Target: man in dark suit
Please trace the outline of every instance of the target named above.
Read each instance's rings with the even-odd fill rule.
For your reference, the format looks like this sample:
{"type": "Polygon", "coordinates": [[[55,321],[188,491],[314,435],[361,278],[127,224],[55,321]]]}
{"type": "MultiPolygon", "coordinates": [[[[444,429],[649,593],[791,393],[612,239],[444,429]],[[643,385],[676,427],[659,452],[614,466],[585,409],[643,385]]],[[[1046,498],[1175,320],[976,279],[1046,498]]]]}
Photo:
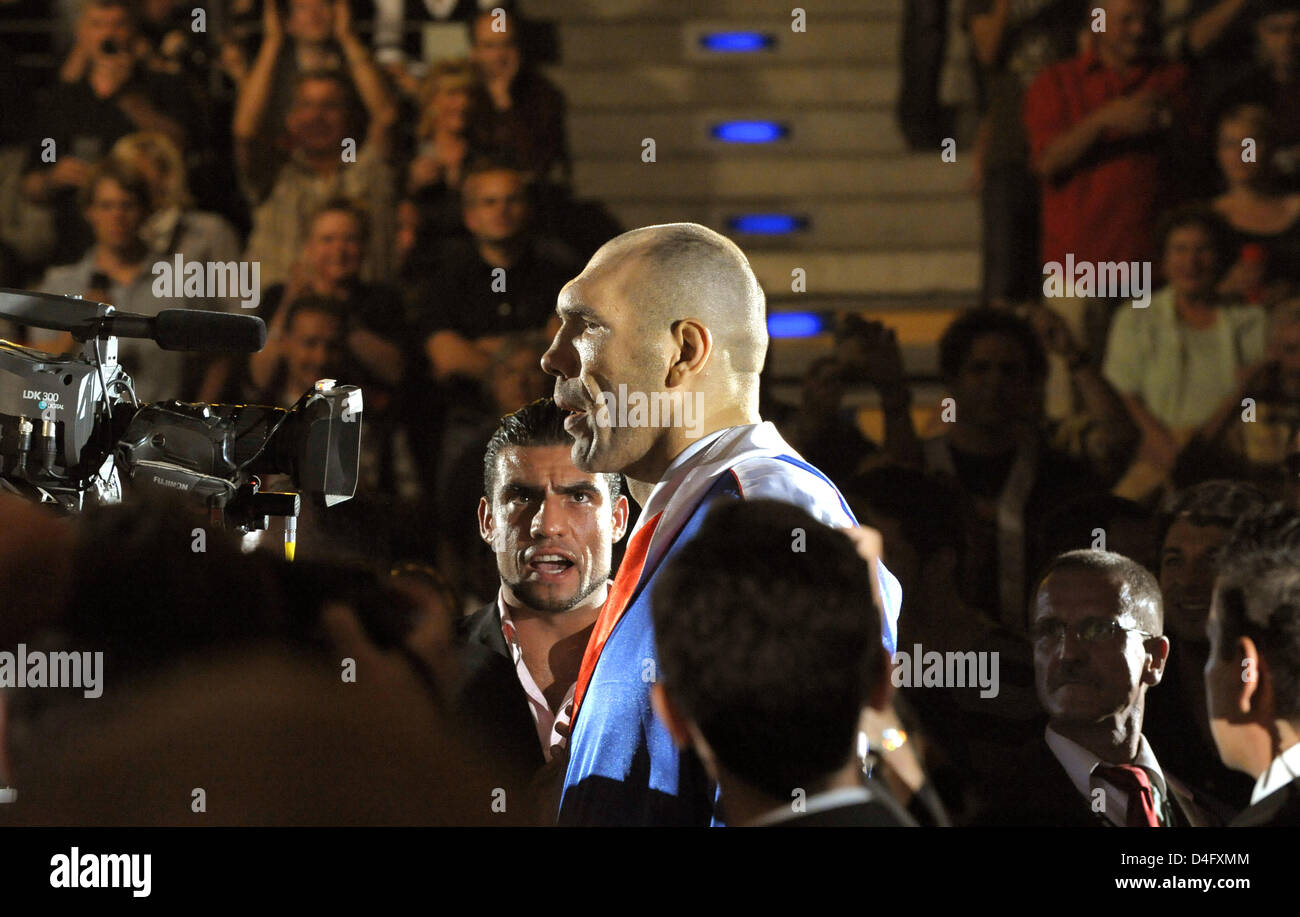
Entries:
{"type": "Polygon", "coordinates": [[[1206,623],[1222,549],[1237,519],[1270,503],[1267,494],[1248,482],[1211,479],[1177,492],[1161,509],[1160,520],[1162,533],[1158,568],[1151,568],[1158,575],[1164,602],[1165,635],[1170,639],[1170,655],[1159,690],[1148,699],[1144,735],[1169,758],[1178,762],[1179,773],[1186,781],[1225,802],[1231,815],[1248,805],[1252,787],[1251,778],[1222,765],[1211,735],[1202,673],[1210,654],[1206,623]]]}
{"type": "Polygon", "coordinates": [[[478,511],[481,538],[494,549],[501,585],[496,599],[457,624],[462,647],[462,683],[457,693],[457,708],[467,724],[503,763],[531,774],[559,755],[567,741],[574,686],[592,627],[607,594],[613,545],[622,538],[627,525],[628,501],[620,492],[619,475],[580,472],[570,460],[571,440],[564,428],[565,414],[548,398],[532,403],[504,418],[487,445],[484,463],[484,493],[478,511]]]}
{"type": "Polygon", "coordinates": [[[1211,644],[1210,658],[1204,672],[1212,736],[1224,764],[1256,779],[1249,807],[1229,823],[1233,826],[1300,826],[1300,515],[1280,503],[1241,518],[1222,553],[1207,627],[1211,644]]]}
{"type": "Polygon", "coordinates": [[[719,813],[730,826],[915,826],[915,822],[881,785],[865,781],[853,747],[862,706],[885,711],[891,694],[888,657],[882,645],[880,612],[862,597],[873,594],[874,572],[845,535],[825,525],[799,506],[772,500],[721,499],[713,506],[688,548],[672,557],[653,585],[652,612],[660,666],[652,690],[653,707],[680,748],[693,749],[720,788],[719,813]]]}
{"type": "Polygon", "coordinates": [[[1049,564],[1038,585],[1030,614],[1037,693],[1049,719],[1043,742],[1031,747],[1027,760],[1009,763],[1006,783],[991,792],[991,806],[978,821],[988,824],[1147,827],[1204,826],[1220,822],[1190,790],[1165,772],[1142,732],[1147,690],[1160,682],[1169,653],[1169,641],[1163,634],[1163,608],[1158,582],[1144,567],[1121,555],[1096,549],[1063,553],[1049,564]]]}

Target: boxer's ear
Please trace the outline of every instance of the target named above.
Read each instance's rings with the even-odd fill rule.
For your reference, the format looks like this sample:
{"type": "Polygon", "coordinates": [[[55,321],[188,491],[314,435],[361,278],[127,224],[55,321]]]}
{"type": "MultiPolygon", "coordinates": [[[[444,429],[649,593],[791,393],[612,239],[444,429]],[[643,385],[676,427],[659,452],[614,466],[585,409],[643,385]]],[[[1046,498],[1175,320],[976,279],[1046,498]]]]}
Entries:
{"type": "Polygon", "coordinates": [[[669,367],[667,383],[669,387],[678,387],[703,371],[711,355],[713,347],[712,335],[708,327],[699,319],[684,319],[674,323],[672,331],[676,352],[676,358],[673,364],[669,367]]]}
{"type": "Polygon", "coordinates": [[[630,507],[626,495],[620,494],[613,507],[613,525],[611,543],[616,545],[625,536],[630,511],[630,507]]]}
{"type": "Polygon", "coordinates": [[[494,539],[494,521],[490,505],[485,497],[481,497],[477,513],[480,531],[480,538],[495,550],[494,539]]]}

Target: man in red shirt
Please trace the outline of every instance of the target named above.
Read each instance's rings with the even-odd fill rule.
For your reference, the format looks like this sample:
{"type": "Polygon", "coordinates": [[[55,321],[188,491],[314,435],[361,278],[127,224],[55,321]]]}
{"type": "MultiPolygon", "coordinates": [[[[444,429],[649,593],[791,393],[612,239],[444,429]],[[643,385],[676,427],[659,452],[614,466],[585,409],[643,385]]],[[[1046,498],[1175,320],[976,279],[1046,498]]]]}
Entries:
{"type": "MultiPolygon", "coordinates": [[[[1152,261],[1155,256],[1154,220],[1172,199],[1170,155],[1176,148],[1175,131],[1186,131],[1191,119],[1186,67],[1160,59],[1155,0],[1098,0],[1087,21],[1082,52],[1043,71],[1029,88],[1024,105],[1024,119],[1030,143],[1032,165],[1042,184],[1042,261],[1065,265],[1068,253],[1076,263],[1152,261]]],[[[1103,299],[1116,291],[1096,290],[1103,302],[1059,301],[1052,305],[1088,340],[1094,359],[1102,352],[1112,304],[1103,299]]]]}

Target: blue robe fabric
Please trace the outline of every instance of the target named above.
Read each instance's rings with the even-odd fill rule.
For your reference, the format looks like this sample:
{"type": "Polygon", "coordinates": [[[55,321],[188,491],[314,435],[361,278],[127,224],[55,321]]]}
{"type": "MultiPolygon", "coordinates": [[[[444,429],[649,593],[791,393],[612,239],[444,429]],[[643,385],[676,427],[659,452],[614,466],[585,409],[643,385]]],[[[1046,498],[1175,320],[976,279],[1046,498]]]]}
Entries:
{"type": "MultiPolygon", "coordinates": [[[[714,499],[744,498],[736,474],[729,472],[718,476],[650,576],[642,578],[627,610],[615,626],[596,665],[570,739],[569,760],[557,822],[560,826],[706,826],[719,823],[714,817],[717,789],[693,751],[679,752],[665,726],[656,717],[651,706],[650,685],[655,680],[658,664],[650,605],[656,573],[696,535],[714,499]]],[[[791,456],[777,457],[834,486],[818,470],[791,456]]],[[[891,655],[896,638],[890,614],[886,614],[884,641],[891,655]]],[[[882,588],[892,592],[897,581],[882,573],[882,588]]],[[[898,595],[885,594],[886,606],[897,609],[898,595]]],[[[852,514],[839,496],[842,511],[852,520],[852,514]]]]}

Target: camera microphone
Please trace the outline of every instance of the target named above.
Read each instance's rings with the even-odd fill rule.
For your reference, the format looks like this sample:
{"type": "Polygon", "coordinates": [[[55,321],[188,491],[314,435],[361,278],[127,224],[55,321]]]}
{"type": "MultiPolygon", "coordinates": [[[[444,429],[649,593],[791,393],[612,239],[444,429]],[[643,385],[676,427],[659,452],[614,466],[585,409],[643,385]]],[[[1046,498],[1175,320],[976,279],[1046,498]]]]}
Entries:
{"type": "Polygon", "coordinates": [[[125,338],[140,338],[153,340],[164,350],[215,352],[255,352],[261,350],[266,340],[266,325],[258,316],[239,315],[204,310],[166,309],[154,317],[117,311],[85,322],[73,334],[81,340],[110,335],[125,338]]]}
{"type": "Polygon", "coordinates": [[[160,347],[167,350],[195,350],[211,352],[258,352],[265,346],[267,334],[266,326],[261,317],[200,310],[170,309],[159,312],[155,322],[155,339],[160,347]]]}

